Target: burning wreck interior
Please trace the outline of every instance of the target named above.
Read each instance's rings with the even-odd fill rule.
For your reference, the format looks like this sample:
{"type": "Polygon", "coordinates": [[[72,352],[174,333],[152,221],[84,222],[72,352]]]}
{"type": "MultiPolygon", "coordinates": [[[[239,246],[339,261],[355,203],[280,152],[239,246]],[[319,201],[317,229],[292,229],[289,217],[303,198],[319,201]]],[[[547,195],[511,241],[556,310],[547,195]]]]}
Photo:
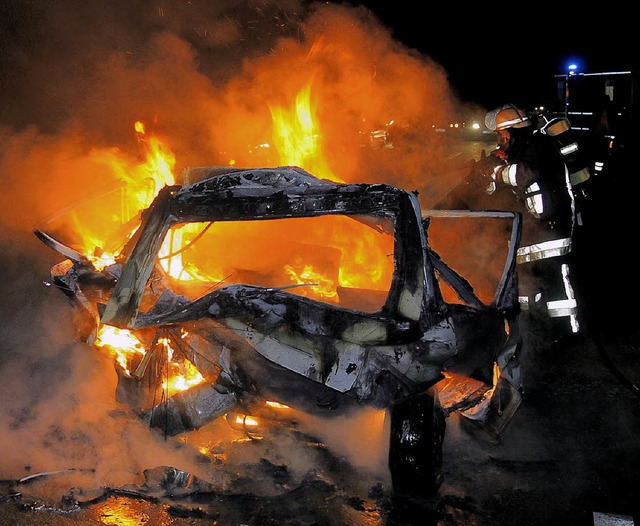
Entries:
{"type": "MultiPolygon", "coordinates": [[[[427,495],[439,485],[443,422],[447,412],[474,407],[496,387],[497,375],[508,374],[518,344],[515,260],[520,231],[519,216],[506,212],[422,212],[415,194],[382,184],[340,184],[318,179],[296,166],[265,169],[193,169],[184,178],[196,181],[186,186],[164,186],[140,217],[140,223],[117,248],[113,258],[100,247],[86,255],[41,229],[35,235],[66,258],[52,269],[52,283],[75,301],[79,339],[112,351],[118,374],[117,400],[132,407],[145,422],[171,436],[197,429],[230,412],[246,414],[255,420],[255,408],[271,403],[322,416],[338,416],[364,405],[390,412],[389,464],[395,489],[427,495]],[[502,258],[495,257],[476,288],[428,244],[432,221],[460,219],[508,222],[502,258]]],[[[442,224],[433,231],[443,250],[452,237],[442,224]]],[[[467,257],[474,251],[462,249],[467,257]]]]}
{"type": "MultiPolygon", "coordinates": [[[[512,362],[518,343],[514,255],[520,232],[519,215],[505,212],[461,212],[434,209],[438,199],[459,183],[467,165],[456,156],[456,137],[434,131],[466,105],[454,97],[438,64],[396,43],[366,10],[332,5],[229,4],[207,14],[210,26],[192,26],[195,7],[154,11],[153,20],[125,51],[93,45],[83,50],[82,79],[47,95],[44,106],[5,115],[3,166],[8,198],[0,217],[8,232],[34,231],[54,260],[45,282],[64,294],[41,295],[61,309],[55,324],[49,306],[40,315],[45,319],[28,352],[21,348],[3,358],[3,377],[16,395],[8,399],[2,433],[8,444],[25,446],[30,472],[24,473],[24,459],[3,458],[4,479],[20,487],[46,473],[90,475],[96,487],[126,487],[135,471],[179,487],[204,491],[230,483],[193,460],[191,448],[175,450],[169,444],[194,447],[198,455],[220,460],[219,446],[197,444],[200,435],[221,422],[241,439],[261,439],[280,426],[305,425],[305,441],[312,435],[334,448],[364,454],[366,438],[329,437],[329,417],[341,427],[367,417],[375,460],[364,462],[396,491],[429,495],[441,482],[441,446],[449,413],[470,410],[489,399],[501,376],[515,375],[512,362]],[[42,397],[28,395],[11,370],[10,357],[20,352],[27,377],[44,379],[42,397]],[[70,372],[64,379],[47,373],[62,358],[70,372]],[[115,452],[124,439],[130,451],[115,452]],[[47,416],[48,399],[58,406],[47,416]]],[[[92,502],[93,494],[75,495],[66,503],[92,502]]],[[[42,75],[51,73],[42,59],[42,75]]]]}

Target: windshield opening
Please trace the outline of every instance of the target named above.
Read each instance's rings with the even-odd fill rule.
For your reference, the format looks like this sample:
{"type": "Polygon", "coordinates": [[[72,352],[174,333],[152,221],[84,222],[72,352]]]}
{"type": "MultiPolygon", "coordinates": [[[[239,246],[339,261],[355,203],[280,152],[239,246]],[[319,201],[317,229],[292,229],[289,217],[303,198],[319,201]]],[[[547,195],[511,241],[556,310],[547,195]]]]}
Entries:
{"type": "Polygon", "coordinates": [[[191,299],[195,299],[211,289],[234,282],[271,288],[285,288],[290,292],[317,300],[353,309],[375,312],[381,308],[388,294],[394,269],[394,240],[391,228],[382,232],[352,217],[333,215],[315,217],[185,224],[173,226],[168,232],[159,254],[159,262],[171,280],[172,288],[191,299]]]}

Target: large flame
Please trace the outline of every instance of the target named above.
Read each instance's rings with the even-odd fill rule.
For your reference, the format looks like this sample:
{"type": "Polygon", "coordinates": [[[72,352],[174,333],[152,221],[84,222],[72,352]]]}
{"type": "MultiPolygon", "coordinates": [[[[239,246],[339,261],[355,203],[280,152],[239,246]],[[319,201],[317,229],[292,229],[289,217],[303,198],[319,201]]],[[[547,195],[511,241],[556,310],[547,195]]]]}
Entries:
{"type": "Polygon", "coordinates": [[[144,123],[138,121],[133,124],[136,136],[144,157],[144,162],[133,163],[118,149],[95,150],[92,154],[92,160],[96,163],[106,166],[111,175],[119,182],[114,190],[109,191],[111,199],[103,199],[99,208],[94,208],[92,203],[85,209],[71,213],[71,220],[82,245],[80,249],[93,263],[97,269],[101,269],[114,262],[117,254],[138,225],[132,226],[130,230],[124,232],[120,230],[135,219],[141,211],[148,207],[163,186],[176,184],[173,170],[176,162],[175,157],[169,148],[160,138],[153,136],[147,137],[144,123]],[[114,246],[104,230],[107,218],[114,226],[113,230],[121,235],[114,246]]]}
{"type": "Polygon", "coordinates": [[[280,164],[298,166],[303,168],[318,177],[337,182],[345,182],[333,173],[330,168],[323,150],[322,137],[316,114],[316,106],[312,103],[311,94],[312,82],[308,82],[299,92],[290,110],[280,106],[270,107],[273,123],[273,141],[280,158],[280,164]]]}
{"type": "MultiPolygon", "coordinates": [[[[289,264],[285,265],[285,271],[296,284],[314,284],[309,290],[314,294],[324,299],[336,299],[338,286],[384,289],[389,281],[383,280],[384,270],[388,265],[389,246],[380,247],[380,237],[371,232],[362,231],[354,222],[336,218],[342,225],[332,231],[330,237],[325,236],[323,241],[331,246],[349,247],[341,250],[341,259],[337,283],[308,262],[298,261],[297,265],[289,264]]],[[[299,166],[319,177],[336,182],[345,182],[331,170],[323,148],[322,131],[317,116],[317,104],[312,101],[312,82],[308,81],[297,94],[290,108],[275,106],[270,107],[273,124],[273,142],[280,156],[280,164],[299,166]]],[[[314,230],[312,235],[322,238],[322,232],[314,230]]]]}
{"type": "MultiPolygon", "coordinates": [[[[391,236],[382,236],[371,228],[349,218],[331,216],[298,222],[292,220],[214,224],[195,224],[183,225],[170,229],[159,252],[159,261],[166,273],[177,282],[201,293],[198,284],[208,285],[228,279],[250,281],[257,275],[299,287],[291,289],[296,293],[335,303],[340,303],[339,287],[384,291],[388,289],[393,268],[389,255],[393,249],[391,236]],[[197,249],[190,249],[187,256],[183,249],[196,237],[200,239],[202,258],[197,249]],[[255,256],[246,252],[247,245],[255,246],[258,252],[255,256]],[[213,235],[207,245],[205,233],[213,235]],[[218,257],[220,245],[226,248],[218,257]],[[234,264],[226,259],[235,256],[234,264]],[[255,241],[246,244],[247,237],[255,241]]],[[[132,164],[116,150],[97,152],[96,158],[110,167],[115,177],[122,182],[118,190],[120,203],[119,209],[100,212],[116,215],[115,221],[121,225],[133,225],[124,240],[133,234],[138,225],[135,220],[164,186],[175,184],[174,168],[177,161],[169,146],[161,138],[147,132],[143,122],[137,121],[134,125],[137,141],[145,156],[145,163],[132,164]]],[[[296,165],[322,178],[338,182],[343,182],[330,168],[323,149],[322,130],[317,115],[317,104],[312,97],[312,83],[308,82],[297,94],[289,107],[274,105],[269,107],[272,118],[272,144],[278,155],[280,165],[296,165]]],[[[107,347],[127,374],[132,355],[151,352],[129,331],[101,326],[96,346],[107,347]]],[[[157,343],[166,353],[171,372],[163,387],[170,392],[182,390],[203,380],[195,368],[185,361],[172,361],[173,351],[168,339],[160,339],[157,343]]],[[[98,269],[113,262],[122,243],[107,251],[106,242],[89,229],[81,230],[85,250],[98,269]]],[[[79,219],[75,226],[82,228],[79,219]]]]}

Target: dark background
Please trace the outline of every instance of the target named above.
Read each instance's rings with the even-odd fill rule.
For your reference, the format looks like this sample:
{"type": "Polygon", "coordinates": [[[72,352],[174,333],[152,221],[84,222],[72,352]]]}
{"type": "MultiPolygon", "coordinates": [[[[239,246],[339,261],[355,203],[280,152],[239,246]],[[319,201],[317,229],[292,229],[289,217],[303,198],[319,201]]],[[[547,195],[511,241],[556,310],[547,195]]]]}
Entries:
{"type": "MultiPolygon", "coordinates": [[[[556,84],[555,75],[565,73],[568,62],[576,61],[583,72],[637,70],[639,54],[637,50],[638,19],[630,4],[616,0],[591,4],[559,1],[527,3],[491,2],[463,3],[450,1],[427,3],[410,0],[332,0],[333,3],[355,6],[367,10],[388,28],[395,40],[441,64],[447,72],[451,83],[463,100],[479,104],[490,109],[508,101],[531,108],[555,96],[556,84]]],[[[184,26],[191,30],[183,37],[194,38],[193,28],[205,14],[228,11],[247,20],[264,7],[260,1],[228,0],[163,0],[156,3],[141,0],[129,3],[113,2],[104,3],[63,0],[52,4],[43,0],[11,0],[0,4],[0,116],[14,115],[1,105],[10,105],[25,93],[39,90],[31,72],[44,60],[48,64],[60,63],[75,52],[84,50],[87,56],[95,44],[109,42],[114,48],[135,49],[145,36],[158,29],[158,20],[168,23],[178,19],[153,17],[163,7],[169,12],[184,11],[183,16],[194,19],[184,26]],[[94,41],[80,38],[81,34],[95,35],[94,41]],[[85,21],[82,29],[72,26],[77,20],[85,21]],[[114,31],[104,39],[105,27],[114,31]]],[[[279,5],[284,10],[290,9],[289,22],[293,20],[316,1],[280,0],[279,5]]],[[[84,64],[74,64],[74,73],[84,64]]]]}
{"type": "Polygon", "coordinates": [[[509,102],[533,107],[553,95],[555,88],[554,75],[566,73],[568,63],[575,61],[584,73],[637,69],[639,54],[637,50],[638,18],[621,2],[599,2],[592,4],[572,2],[537,2],[533,3],[497,2],[481,2],[470,4],[455,2],[422,3],[409,1],[351,0],[351,5],[362,5],[371,10],[390,29],[397,40],[439,62],[448,71],[450,80],[463,99],[476,102],[490,108],[509,102]]]}

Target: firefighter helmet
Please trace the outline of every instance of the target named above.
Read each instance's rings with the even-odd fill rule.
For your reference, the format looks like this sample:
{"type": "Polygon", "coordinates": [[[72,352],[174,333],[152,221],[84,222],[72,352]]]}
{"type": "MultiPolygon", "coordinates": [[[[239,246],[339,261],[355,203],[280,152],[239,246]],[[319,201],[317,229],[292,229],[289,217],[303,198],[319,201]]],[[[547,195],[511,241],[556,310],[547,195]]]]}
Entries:
{"type": "Polygon", "coordinates": [[[506,104],[487,113],[485,119],[485,124],[488,129],[495,131],[511,128],[521,128],[529,126],[532,124],[526,113],[512,104],[506,104]]]}

